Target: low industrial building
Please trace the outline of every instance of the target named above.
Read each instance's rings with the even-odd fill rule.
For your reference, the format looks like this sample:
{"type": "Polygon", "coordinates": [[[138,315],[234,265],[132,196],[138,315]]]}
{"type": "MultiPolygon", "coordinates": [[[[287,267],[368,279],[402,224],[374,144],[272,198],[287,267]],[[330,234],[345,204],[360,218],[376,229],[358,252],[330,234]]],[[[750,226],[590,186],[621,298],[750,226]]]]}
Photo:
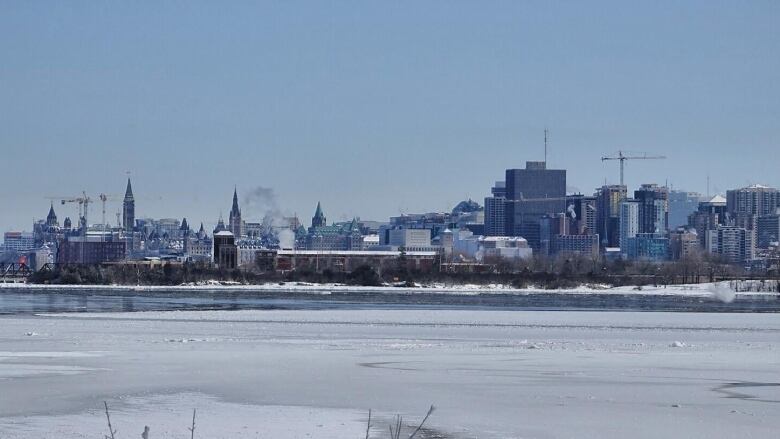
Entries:
{"type": "Polygon", "coordinates": [[[398,269],[402,263],[407,269],[426,272],[430,271],[436,266],[439,252],[420,252],[345,250],[263,250],[256,253],[256,266],[261,269],[279,271],[286,271],[299,269],[310,270],[320,272],[327,270],[338,272],[350,272],[361,266],[368,266],[380,273],[386,269],[398,269]]]}

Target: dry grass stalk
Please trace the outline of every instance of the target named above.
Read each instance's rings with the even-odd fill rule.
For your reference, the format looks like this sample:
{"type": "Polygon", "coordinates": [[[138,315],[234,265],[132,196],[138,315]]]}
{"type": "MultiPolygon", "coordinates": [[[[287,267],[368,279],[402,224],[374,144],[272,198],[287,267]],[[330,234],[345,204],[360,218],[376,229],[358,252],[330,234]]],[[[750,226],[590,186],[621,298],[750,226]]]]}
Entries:
{"type": "MultiPolygon", "coordinates": [[[[396,415],[393,420],[388,426],[390,434],[390,439],[400,439],[403,423],[403,419],[400,415],[396,415]]],[[[435,409],[435,405],[431,405],[425,416],[420,423],[408,438],[409,439],[414,439],[417,434],[421,431],[424,425],[435,409]]],[[[369,414],[365,438],[369,439],[369,436],[371,424],[371,410],[369,410],[369,414]]]]}
{"type": "Polygon", "coordinates": [[[370,430],[371,426],[371,415],[372,413],[371,408],[368,413],[368,418],[366,432],[365,439],[369,439],[370,430]]]}
{"type": "Polygon", "coordinates": [[[194,439],[195,424],[196,410],[197,409],[193,409],[192,426],[189,428],[188,429],[191,433],[191,439],[194,439]]]}
{"type": "Polygon", "coordinates": [[[433,412],[435,409],[434,405],[431,405],[426,415],[420,424],[409,437],[409,439],[413,439],[417,433],[421,430],[423,426],[429,417],[433,412]]]}
{"type": "Polygon", "coordinates": [[[108,427],[110,435],[105,435],[105,439],[115,439],[115,436],[116,430],[113,429],[110,418],[108,404],[107,406],[107,402],[104,401],[105,411],[107,419],[108,427]]]}

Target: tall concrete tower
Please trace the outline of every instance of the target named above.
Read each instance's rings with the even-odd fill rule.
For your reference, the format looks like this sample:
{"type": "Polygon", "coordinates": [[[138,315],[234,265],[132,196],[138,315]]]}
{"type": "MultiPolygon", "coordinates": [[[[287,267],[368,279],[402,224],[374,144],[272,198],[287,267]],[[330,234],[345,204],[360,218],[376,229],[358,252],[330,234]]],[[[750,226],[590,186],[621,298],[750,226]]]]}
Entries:
{"type": "Polygon", "coordinates": [[[135,222],[135,204],[130,179],[128,178],[125,196],[123,202],[123,227],[125,232],[129,233],[134,230],[135,222]]]}

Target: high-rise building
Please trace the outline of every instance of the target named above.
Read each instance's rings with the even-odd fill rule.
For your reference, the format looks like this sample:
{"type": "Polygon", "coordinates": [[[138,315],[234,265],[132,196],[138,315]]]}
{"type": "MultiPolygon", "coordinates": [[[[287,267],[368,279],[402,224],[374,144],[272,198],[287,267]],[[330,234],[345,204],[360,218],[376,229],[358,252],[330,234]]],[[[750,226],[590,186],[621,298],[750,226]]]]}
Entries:
{"type": "Polygon", "coordinates": [[[128,177],[125,196],[123,202],[123,227],[126,233],[130,234],[134,231],[135,223],[135,203],[130,180],[128,177]]]}
{"type": "Polygon", "coordinates": [[[707,231],[716,229],[720,225],[727,225],[728,220],[727,205],[726,199],[720,195],[716,195],[710,199],[699,203],[697,211],[689,215],[688,220],[688,226],[696,230],[700,248],[706,248],[706,243],[707,231]]]}
{"type": "Polygon", "coordinates": [[[780,211],[777,213],[770,215],[764,215],[757,218],[757,241],[756,248],[766,249],[780,241],[780,211]]]}
{"type": "Polygon", "coordinates": [[[621,204],[627,197],[627,188],[623,185],[605,185],[598,189],[596,194],[597,204],[597,224],[598,232],[601,237],[602,246],[607,247],[620,247],[620,226],[621,204]]]}
{"type": "Polygon", "coordinates": [[[597,222],[597,216],[598,212],[597,205],[597,198],[578,194],[567,196],[566,209],[566,215],[571,218],[572,224],[572,234],[581,234],[590,235],[599,234],[597,222]]]}
{"type": "Polygon", "coordinates": [[[640,188],[634,192],[634,198],[639,204],[639,233],[666,234],[668,229],[669,209],[669,193],[667,187],[661,187],[655,184],[643,184],[640,188]]]}
{"type": "Polygon", "coordinates": [[[739,214],[746,214],[759,216],[774,214],[777,208],[780,207],[780,190],[770,187],[759,185],[753,185],[749,187],[727,191],[727,207],[729,214],[735,217],[739,214]]]}
{"type": "Polygon", "coordinates": [[[570,218],[563,213],[544,215],[539,221],[539,237],[540,243],[538,253],[547,256],[555,255],[554,241],[557,236],[565,236],[569,234],[571,223],[570,218]]]}
{"type": "Polygon", "coordinates": [[[688,216],[697,210],[699,202],[703,200],[700,193],[675,190],[669,191],[669,229],[674,229],[688,224],[688,216]]]}
{"type": "Polygon", "coordinates": [[[505,182],[501,181],[497,181],[491,191],[491,196],[485,198],[485,235],[490,236],[505,236],[505,212],[506,190],[505,182]]]}
{"type": "MultiPolygon", "coordinates": [[[[758,224],[761,217],[775,214],[780,204],[780,190],[774,188],[755,184],[748,187],[727,191],[727,197],[728,225],[747,230],[752,236],[751,241],[754,248],[766,243],[767,234],[764,226],[763,236],[759,236],[758,224]],[[759,238],[762,238],[759,244],[759,238]]],[[[762,223],[766,226],[766,221],[762,223]]]]}
{"type": "Polygon", "coordinates": [[[719,226],[714,230],[707,231],[707,250],[711,253],[723,256],[728,262],[735,263],[744,263],[752,260],[755,253],[755,244],[752,231],[744,228],[732,226],[719,226]]]}
{"type": "Polygon", "coordinates": [[[512,236],[523,236],[534,251],[538,251],[541,245],[540,222],[542,216],[565,212],[566,208],[566,170],[547,170],[545,162],[526,162],[526,169],[506,169],[505,234],[512,236]]]}
{"type": "Polygon", "coordinates": [[[633,237],[627,238],[625,248],[621,246],[621,250],[625,257],[632,259],[639,259],[657,261],[667,260],[669,256],[669,238],[663,235],[652,233],[638,233],[633,237]]]}
{"type": "Polygon", "coordinates": [[[685,259],[694,255],[700,251],[699,240],[697,234],[693,231],[682,227],[670,232],[669,236],[670,254],[672,260],[676,260],[685,259]]]}
{"type": "Polygon", "coordinates": [[[640,203],[636,200],[625,200],[620,204],[619,243],[622,253],[628,254],[629,240],[635,237],[639,233],[640,209],[640,203]]]}
{"type": "Polygon", "coordinates": [[[506,170],[505,190],[507,199],[514,200],[539,200],[539,202],[553,203],[546,210],[552,211],[557,210],[563,211],[559,207],[564,204],[559,198],[566,196],[566,171],[546,169],[546,162],[526,162],[526,169],[510,169],[506,170]]]}
{"type": "Polygon", "coordinates": [[[241,212],[238,203],[237,189],[235,187],[233,197],[231,210],[229,216],[229,229],[233,234],[236,240],[240,239],[243,235],[242,225],[242,221],[241,212]]]}

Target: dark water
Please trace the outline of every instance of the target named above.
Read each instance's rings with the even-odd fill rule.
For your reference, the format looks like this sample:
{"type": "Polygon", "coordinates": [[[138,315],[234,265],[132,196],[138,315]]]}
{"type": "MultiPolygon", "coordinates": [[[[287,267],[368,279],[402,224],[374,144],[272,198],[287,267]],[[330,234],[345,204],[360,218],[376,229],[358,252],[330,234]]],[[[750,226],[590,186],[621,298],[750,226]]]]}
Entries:
{"type": "Polygon", "coordinates": [[[118,312],[179,310],[314,309],[477,309],[526,310],[594,310],[716,312],[780,312],[780,296],[757,296],[739,297],[730,303],[707,297],[697,297],[626,294],[565,294],[540,291],[523,294],[470,294],[424,293],[362,290],[345,292],[331,291],[326,288],[316,291],[255,291],[218,289],[210,290],[168,290],[138,291],[131,289],[100,289],[60,290],[24,288],[2,288],[0,292],[0,314],[54,313],[65,312],[118,312]]]}

